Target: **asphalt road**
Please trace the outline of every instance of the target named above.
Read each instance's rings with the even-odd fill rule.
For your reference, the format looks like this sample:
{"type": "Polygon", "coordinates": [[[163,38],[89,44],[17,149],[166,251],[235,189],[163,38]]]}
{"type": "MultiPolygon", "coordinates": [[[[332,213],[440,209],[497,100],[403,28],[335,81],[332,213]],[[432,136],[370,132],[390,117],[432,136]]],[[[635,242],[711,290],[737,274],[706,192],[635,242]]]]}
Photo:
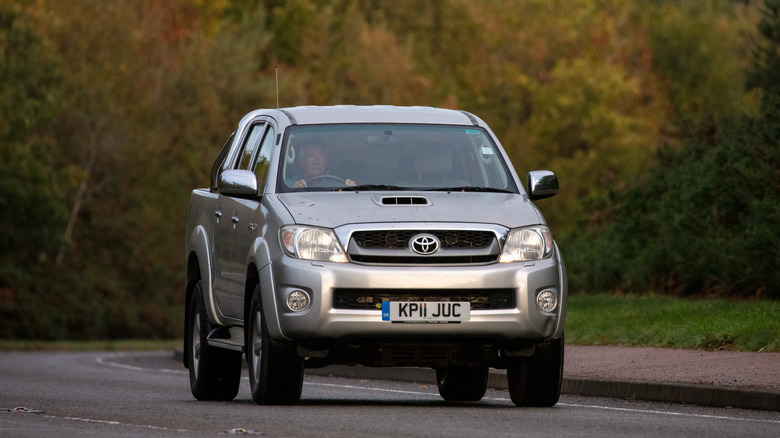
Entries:
{"type": "Polygon", "coordinates": [[[713,408],[615,399],[563,396],[557,407],[545,409],[520,409],[514,407],[505,391],[491,390],[480,403],[447,403],[440,398],[434,386],[405,382],[351,379],[306,375],[301,403],[291,407],[257,406],[251,401],[245,376],[238,398],[231,402],[196,402],[189,393],[187,373],[167,352],[97,353],[0,353],[0,437],[158,437],[177,436],[218,437],[242,434],[272,437],[339,437],[428,436],[432,437],[519,436],[639,436],[780,437],[780,412],[713,408]]]}

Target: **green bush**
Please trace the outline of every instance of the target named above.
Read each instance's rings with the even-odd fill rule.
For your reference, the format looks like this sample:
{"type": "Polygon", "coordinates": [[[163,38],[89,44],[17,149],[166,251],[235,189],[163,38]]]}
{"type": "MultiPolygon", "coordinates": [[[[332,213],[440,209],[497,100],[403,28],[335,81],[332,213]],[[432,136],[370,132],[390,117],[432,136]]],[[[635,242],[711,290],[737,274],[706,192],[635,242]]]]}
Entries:
{"type": "MultiPolygon", "coordinates": [[[[692,183],[678,178],[688,162],[707,178],[719,179],[709,149],[726,137],[738,149],[737,136],[707,137],[684,153],[670,148],[660,156],[675,166],[672,173],[652,173],[628,200],[621,195],[637,174],[646,168],[662,136],[691,130],[667,129],[676,114],[699,120],[704,111],[727,118],[747,105],[741,87],[752,42],[745,35],[755,22],[755,6],[732,2],[630,2],[625,0],[386,2],[371,0],[219,1],[167,0],[150,8],[142,2],[0,0],[0,338],[57,339],[163,338],[181,336],[184,304],[182,239],[189,190],[206,185],[212,161],[240,117],[255,108],[304,104],[381,104],[445,106],[473,111],[491,125],[522,174],[531,169],[548,168],[560,175],[563,190],[556,199],[539,205],[564,246],[574,286],[645,289],[659,283],[666,289],[692,291],[704,286],[727,291],[738,288],[767,295],[769,280],[751,281],[778,265],[765,243],[774,239],[770,224],[777,222],[777,207],[768,182],[750,178],[740,190],[724,182],[742,204],[717,206],[717,214],[703,215],[724,198],[710,193],[711,183],[697,180],[699,194],[678,192],[678,186],[692,183]],[[750,262],[707,264],[709,253],[729,253],[752,250],[750,262]],[[713,215],[725,230],[708,240],[713,215]],[[584,215],[593,223],[573,228],[574,218],[584,215]],[[703,198],[674,204],[676,195],[703,198]],[[656,189],[667,193],[668,199],[652,199],[656,189]],[[757,199],[752,189],[761,185],[766,193],[757,199]],[[656,209],[675,213],[670,223],[656,209]],[[675,231],[695,230],[693,239],[675,231]],[[732,279],[722,288],[719,275],[732,279]],[[742,208],[746,217],[730,218],[742,208]],[[690,228],[691,217],[703,222],[690,228]]],[[[777,78],[775,45],[769,39],[759,52],[764,74],[749,77],[761,89],[777,78]]],[[[753,172],[751,158],[726,172],[753,172]]],[[[759,157],[762,175],[771,172],[772,160],[759,157]]]]}
{"type": "Polygon", "coordinates": [[[604,226],[599,228],[592,224],[581,224],[582,233],[572,232],[562,236],[561,241],[569,260],[570,281],[574,290],[592,290],[659,291],[687,295],[698,294],[779,299],[780,294],[780,238],[777,226],[780,222],[780,1],[768,1],[759,30],[764,38],[757,46],[753,69],[749,75],[749,84],[764,91],[758,114],[733,121],[714,122],[712,118],[694,125],[683,126],[681,131],[695,133],[682,147],[666,147],[659,150],[656,165],[625,192],[610,192],[614,205],[608,211],[604,226]]]}
{"type": "Polygon", "coordinates": [[[591,229],[581,234],[571,233],[562,237],[562,245],[568,257],[572,288],[578,290],[597,290],[618,289],[634,291],[662,291],[687,295],[702,293],[727,296],[780,298],[780,237],[777,226],[780,222],[780,93],[765,94],[759,116],[746,117],[714,143],[701,138],[692,141],[680,149],[665,147],[658,153],[657,165],[622,195],[613,194],[615,205],[611,212],[613,221],[600,230],[591,229]]]}

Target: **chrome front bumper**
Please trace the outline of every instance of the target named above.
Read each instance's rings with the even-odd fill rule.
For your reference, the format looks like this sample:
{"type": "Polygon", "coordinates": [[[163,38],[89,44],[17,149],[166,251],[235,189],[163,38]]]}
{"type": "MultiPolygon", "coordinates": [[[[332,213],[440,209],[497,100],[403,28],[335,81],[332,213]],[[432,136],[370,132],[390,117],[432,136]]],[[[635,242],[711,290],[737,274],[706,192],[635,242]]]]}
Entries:
{"type": "Polygon", "coordinates": [[[397,266],[374,266],[349,263],[329,263],[304,261],[282,256],[264,269],[269,281],[264,282],[263,300],[266,310],[271,305],[275,312],[265,312],[271,337],[286,340],[415,337],[475,337],[501,339],[521,339],[541,341],[562,335],[567,299],[565,268],[556,251],[552,258],[534,262],[484,265],[478,266],[427,266],[423,267],[397,266]],[[469,321],[445,324],[397,323],[383,321],[380,309],[358,310],[333,308],[333,291],[337,288],[388,289],[474,289],[509,288],[515,291],[516,307],[508,309],[484,310],[472,310],[469,321]],[[286,296],[294,290],[303,290],[310,295],[312,302],[308,309],[299,313],[291,312],[284,303],[286,296]],[[551,290],[558,297],[558,305],[552,313],[543,312],[536,306],[536,295],[543,290],[551,290]]]}

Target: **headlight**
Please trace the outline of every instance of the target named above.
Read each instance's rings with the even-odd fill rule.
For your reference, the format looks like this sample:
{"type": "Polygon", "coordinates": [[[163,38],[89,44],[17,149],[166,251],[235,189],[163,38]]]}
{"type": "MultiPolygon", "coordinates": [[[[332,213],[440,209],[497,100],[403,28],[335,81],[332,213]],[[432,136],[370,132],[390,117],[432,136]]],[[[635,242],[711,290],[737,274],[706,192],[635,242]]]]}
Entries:
{"type": "Polygon", "coordinates": [[[339,262],[347,262],[346,256],[339,242],[332,230],[303,226],[286,226],[281,229],[280,234],[281,243],[287,255],[300,259],[309,260],[339,262]]]}
{"type": "Polygon", "coordinates": [[[550,257],[552,253],[553,240],[549,228],[545,226],[537,226],[535,227],[523,228],[511,230],[508,234],[506,240],[499,262],[503,263],[523,261],[528,261],[545,259],[550,257]]]}

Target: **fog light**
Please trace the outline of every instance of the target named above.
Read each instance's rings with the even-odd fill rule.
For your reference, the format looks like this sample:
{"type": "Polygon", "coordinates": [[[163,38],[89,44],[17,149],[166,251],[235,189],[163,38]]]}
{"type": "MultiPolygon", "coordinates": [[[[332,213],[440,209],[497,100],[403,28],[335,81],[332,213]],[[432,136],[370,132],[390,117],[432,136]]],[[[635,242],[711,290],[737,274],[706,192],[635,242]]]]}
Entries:
{"type": "Polygon", "coordinates": [[[537,295],[536,303],[540,310],[544,312],[550,312],[554,311],[557,305],[557,297],[552,291],[548,290],[544,290],[537,295]]]}
{"type": "Polygon", "coordinates": [[[286,301],[287,306],[291,311],[296,312],[300,312],[306,310],[309,306],[310,302],[310,298],[308,294],[301,290],[294,290],[288,294],[286,301]]]}

